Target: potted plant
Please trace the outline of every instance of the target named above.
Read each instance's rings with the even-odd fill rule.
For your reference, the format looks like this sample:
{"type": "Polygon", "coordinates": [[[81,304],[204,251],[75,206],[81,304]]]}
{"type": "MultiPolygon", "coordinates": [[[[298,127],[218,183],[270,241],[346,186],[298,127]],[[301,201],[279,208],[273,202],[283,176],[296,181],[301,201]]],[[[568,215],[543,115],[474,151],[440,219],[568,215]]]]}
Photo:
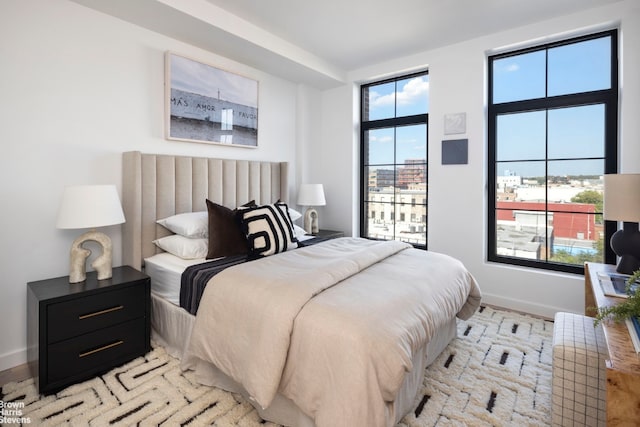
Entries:
{"type": "Polygon", "coordinates": [[[624,322],[626,319],[634,317],[640,318],[640,285],[637,283],[640,278],[640,270],[637,270],[627,279],[626,290],[628,298],[618,304],[610,306],[598,308],[594,323],[596,327],[603,319],[610,318],[616,322],[624,322]],[[637,286],[631,286],[635,284],[637,286]]]}

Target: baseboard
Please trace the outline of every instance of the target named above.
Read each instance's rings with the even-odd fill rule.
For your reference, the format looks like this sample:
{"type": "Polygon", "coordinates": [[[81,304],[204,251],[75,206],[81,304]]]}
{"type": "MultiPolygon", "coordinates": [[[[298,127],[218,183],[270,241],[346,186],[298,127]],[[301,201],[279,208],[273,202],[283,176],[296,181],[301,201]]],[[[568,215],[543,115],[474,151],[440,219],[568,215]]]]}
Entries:
{"type": "Polygon", "coordinates": [[[27,352],[25,348],[24,350],[20,350],[12,353],[6,353],[0,356],[0,371],[2,371],[13,368],[20,365],[27,363],[27,352]]]}
{"type": "Polygon", "coordinates": [[[507,298],[497,295],[483,293],[482,297],[482,301],[490,305],[520,312],[534,315],[549,319],[553,319],[557,312],[565,312],[570,311],[565,308],[539,304],[517,299],[507,298]]]}

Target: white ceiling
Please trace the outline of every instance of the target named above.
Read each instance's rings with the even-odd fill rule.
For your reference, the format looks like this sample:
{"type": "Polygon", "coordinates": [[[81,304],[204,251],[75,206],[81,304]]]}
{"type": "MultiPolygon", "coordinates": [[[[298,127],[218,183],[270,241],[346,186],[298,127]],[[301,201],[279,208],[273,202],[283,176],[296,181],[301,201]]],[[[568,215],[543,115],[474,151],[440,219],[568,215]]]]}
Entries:
{"type": "Polygon", "coordinates": [[[508,29],[615,2],[619,0],[325,0],[71,0],[78,3],[280,76],[322,88],[335,86],[343,81],[347,72],[374,64],[508,29]]]}
{"type": "Polygon", "coordinates": [[[402,0],[323,0],[319,1],[289,0],[207,0],[208,2],[226,10],[316,55],[345,70],[352,70],[373,64],[511,28],[517,27],[601,5],[615,0],[402,0]]]}

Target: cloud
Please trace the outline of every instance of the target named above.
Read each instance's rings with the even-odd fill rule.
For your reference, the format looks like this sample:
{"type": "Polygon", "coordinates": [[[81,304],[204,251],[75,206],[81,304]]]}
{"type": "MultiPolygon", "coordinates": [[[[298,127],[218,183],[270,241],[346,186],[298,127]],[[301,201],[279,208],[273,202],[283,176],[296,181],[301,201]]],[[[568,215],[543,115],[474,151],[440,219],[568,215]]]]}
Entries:
{"type": "Polygon", "coordinates": [[[393,136],[384,136],[382,137],[370,136],[369,139],[370,142],[377,142],[384,143],[393,142],[394,139],[393,136]]]}
{"type": "Polygon", "coordinates": [[[370,104],[377,107],[384,106],[393,105],[394,101],[394,93],[386,95],[382,95],[374,90],[369,90],[369,100],[370,104]]]}
{"type": "Polygon", "coordinates": [[[429,87],[429,82],[423,79],[423,77],[415,77],[407,82],[402,88],[400,92],[382,95],[374,91],[369,91],[369,98],[370,104],[376,107],[380,107],[392,105],[397,101],[398,105],[410,105],[422,100],[428,95],[429,87]]]}
{"type": "Polygon", "coordinates": [[[514,72],[519,70],[520,68],[520,67],[517,63],[514,63],[510,64],[505,67],[505,71],[510,72],[514,72]]]}
{"type": "Polygon", "coordinates": [[[429,82],[422,79],[422,77],[417,77],[408,81],[397,95],[398,104],[405,105],[409,105],[414,103],[418,99],[424,99],[424,97],[428,96],[429,86],[429,82]]]}

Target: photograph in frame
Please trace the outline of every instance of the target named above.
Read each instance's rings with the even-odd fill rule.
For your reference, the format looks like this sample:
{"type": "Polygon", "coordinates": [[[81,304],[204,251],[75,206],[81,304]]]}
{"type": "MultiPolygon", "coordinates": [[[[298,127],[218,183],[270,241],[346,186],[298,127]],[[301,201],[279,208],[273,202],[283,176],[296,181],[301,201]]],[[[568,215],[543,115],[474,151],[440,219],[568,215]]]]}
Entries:
{"type": "Polygon", "coordinates": [[[212,66],[171,52],[166,52],[166,138],[172,140],[228,145],[242,147],[256,148],[258,143],[258,81],[233,73],[212,66]]]}

